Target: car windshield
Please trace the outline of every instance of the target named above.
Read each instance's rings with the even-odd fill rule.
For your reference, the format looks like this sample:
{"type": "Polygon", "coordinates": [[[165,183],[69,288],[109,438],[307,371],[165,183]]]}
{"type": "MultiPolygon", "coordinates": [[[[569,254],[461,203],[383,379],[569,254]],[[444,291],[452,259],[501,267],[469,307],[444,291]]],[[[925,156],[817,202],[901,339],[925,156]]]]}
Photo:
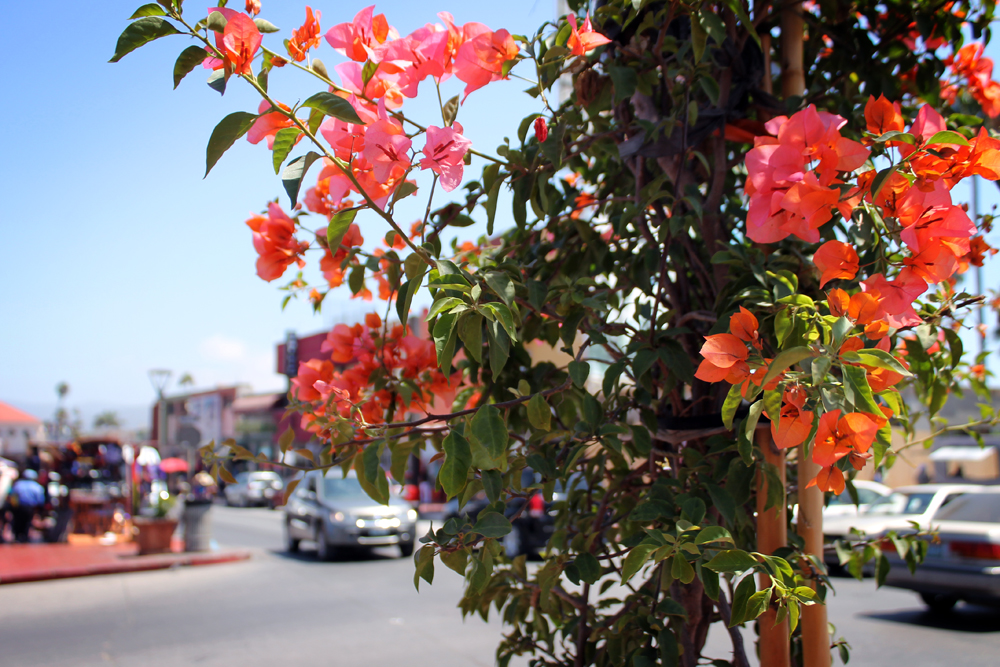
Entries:
{"type": "Polygon", "coordinates": [[[365,493],[356,477],[341,478],[337,477],[326,477],[323,481],[324,497],[328,499],[366,497],[365,493]]]}
{"type": "MultiPolygon", "coordinates": [[[[871,503],[881,496],[873,490],[858,487],[857,492],[859,504],[863,505],[871,503]]],[[[845,490],[844,492],[830,499],[829,505],[854,505],[854,501],[849,492],[845,490]]]]}
{"type": "Polygon", "coordinates": [[[946,520],[991,523],[1000,523],[1000,493],[977,493],[964,495],[956,499],[936,514],[935,520],[946,520]]]}
{"type": "Polygon", "coordinates": [[[896,492],[875,501],[868,507],[867,514],[891,515],[916,515],[923,514],[927,509],[934,495],[933,493],[900,493],[896,492]]]}

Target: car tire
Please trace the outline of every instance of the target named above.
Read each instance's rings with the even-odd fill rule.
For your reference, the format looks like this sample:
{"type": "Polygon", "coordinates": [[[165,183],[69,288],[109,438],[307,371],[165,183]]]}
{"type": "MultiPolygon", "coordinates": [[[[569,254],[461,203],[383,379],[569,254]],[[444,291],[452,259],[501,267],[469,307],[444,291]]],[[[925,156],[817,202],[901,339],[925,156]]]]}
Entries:
{"type": "Polygon", "coordinates": [[[945,614],[950,613],[958,601],[956,597],[944,594],[920,593],[920,597],[932,614],[945,614]]]}
{"type": "Polygon", "coordinates": [[[514,523],[510,532],[502,538],[502,545],[508,559],[512,560],[524,553],[524,537],[523,532],[517,523],[514,523]]]}
{"type": "Polygon", "coordinates": [[[413,541],[406,542],[399,542],[399,549],[402,557],[409,557],[413,554],[415,545],[413,541]]]}
{"type": "Polygon", "coordinates": [[[285,535],[286,551],[290,553],[297,553],[299,550],[300,540],[292,537],[288,523],[286,521],[285,526],[285,535]]]}
{"type": "Polygon", "coordinates": [[[324,529],[321,525],[317,530],[315,540],[317,552],[317,559],[324,562],[332,560],[335,550],[329,543],[324,529]]]}

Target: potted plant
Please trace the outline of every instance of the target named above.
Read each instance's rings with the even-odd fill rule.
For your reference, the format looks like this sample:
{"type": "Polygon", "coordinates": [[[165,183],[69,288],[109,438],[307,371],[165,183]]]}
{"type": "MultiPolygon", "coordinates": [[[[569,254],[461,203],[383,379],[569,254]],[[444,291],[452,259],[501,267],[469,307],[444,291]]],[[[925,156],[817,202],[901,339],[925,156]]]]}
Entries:
{"type": "Polygon", "coordinates": [[[134,524],[137,528],[136,539],[139,546],[139,555],[165,553],[170,552],[171,540],[178,523],[178,519],[170,514],[177,499],[164,491],[157,498],[157,502],[152,507],[152,514],[134,517],[134,524]]]}

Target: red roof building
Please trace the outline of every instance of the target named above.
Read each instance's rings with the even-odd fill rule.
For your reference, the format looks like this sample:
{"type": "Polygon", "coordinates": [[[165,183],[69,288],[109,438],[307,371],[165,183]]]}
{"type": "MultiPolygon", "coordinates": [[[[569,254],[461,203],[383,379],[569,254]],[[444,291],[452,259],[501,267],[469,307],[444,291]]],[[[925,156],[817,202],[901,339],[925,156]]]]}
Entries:
{"type": "Polygon", "coordinates": [[[6,403],[0,402],[0,456],[7,458],[21,459],[27,454],[29,442],[36,442],[45,440],[45,435],[43,422],[32,415],[6,403]]]}

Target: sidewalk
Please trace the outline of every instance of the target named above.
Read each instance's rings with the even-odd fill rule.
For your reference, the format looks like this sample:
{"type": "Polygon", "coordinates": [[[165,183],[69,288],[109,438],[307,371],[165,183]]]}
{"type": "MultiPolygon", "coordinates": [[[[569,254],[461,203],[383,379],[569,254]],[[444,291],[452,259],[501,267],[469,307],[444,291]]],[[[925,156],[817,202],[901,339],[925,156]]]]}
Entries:
{"type": "Polygon", "coordinates": [[[245,560],[250,558],[250,552],[234,550],[188,553],[181,552],[182,546],[175,538],[172,553],[140,556],[135,542],[107,546],[92,544],[0,544],[0,585],[95,575],[147,571],[183,566],[207,565],[245,560]]]}

